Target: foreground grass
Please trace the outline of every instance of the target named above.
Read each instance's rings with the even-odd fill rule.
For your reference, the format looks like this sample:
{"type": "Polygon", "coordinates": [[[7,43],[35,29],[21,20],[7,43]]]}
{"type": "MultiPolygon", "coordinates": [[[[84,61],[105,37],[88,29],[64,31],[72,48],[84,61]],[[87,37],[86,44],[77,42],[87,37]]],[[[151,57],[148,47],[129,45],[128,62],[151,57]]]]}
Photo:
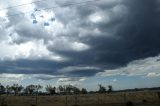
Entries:
{"type": "Polygon", "coordinates": [[[96,94],[78,95],[67,95],[49,96],[37,96],[39,97],[33,96],[8,96],[4,95],[0,97],[0,106],[160,106],[160,92],[142,91],[144,92],[126,92],[106,94],[96,94]]]}

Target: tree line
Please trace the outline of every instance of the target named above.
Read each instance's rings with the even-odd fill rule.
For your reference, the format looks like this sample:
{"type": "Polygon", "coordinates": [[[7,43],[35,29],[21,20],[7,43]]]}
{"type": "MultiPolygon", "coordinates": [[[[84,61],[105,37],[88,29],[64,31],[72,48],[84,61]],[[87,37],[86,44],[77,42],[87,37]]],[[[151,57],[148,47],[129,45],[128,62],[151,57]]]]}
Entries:
{"type": "Polygon", "coordinates": [[[60,94],[64,95],[71,94],[80,94],[97,93],[107,93],[107,92],[109,93],[113,91],[113,89],[111,85],[108,86],[108,89],[102,85],[100,84],[97,86],[99,87],[98,91],[90,91],[88,92],[86,88],[83,88],[81,89],[72,85],[60,85],[57,87],[49,85],[45,86],[45,91],[40,90],[44,87],[43,86],[38,84],[39,85],[34,85],[32,84],[25,87],[22,87],[24,86],[18,84],[14,84],[10,86],[9,85],[5,86],[0,83],[0,94],[6,94],[7,96],[12,94],[13,95],[27,95],[25,96],[32,95],[53,95],[58,94],[56,95],[60,94]]]}

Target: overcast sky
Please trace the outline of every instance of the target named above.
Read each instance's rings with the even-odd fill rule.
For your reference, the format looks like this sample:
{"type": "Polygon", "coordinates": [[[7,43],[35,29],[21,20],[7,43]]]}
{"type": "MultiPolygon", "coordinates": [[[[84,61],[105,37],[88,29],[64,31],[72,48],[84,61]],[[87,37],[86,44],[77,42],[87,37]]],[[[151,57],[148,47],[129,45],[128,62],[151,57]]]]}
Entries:
{"type": "Polygon", "coordinates": [[[98,84],[102,84],[105,86],[112,84],[114,89],[122,89],[144,87],[153,87],[160,86],[160,9],[160,0],[73,0],[44,0],[40,2],[36,2],[33,0],[0,0],[0,83],[7,85],[8,84],[18,83],[23,85],[34,84],[40,84],[44,85],[51,84],[57,86],[63,84],[72,84],[79,87],[85,87],[91,90],[96,90],[98,84]],[[61,7],[67,4],[75,4],[69,6],[61,7]],[[28,4],[16,7],[16,5],[28,4]],[[52,9],[45,9],[53,7],[52,9]],[[6,9],[7,7],[11,8],[6,9]]]}

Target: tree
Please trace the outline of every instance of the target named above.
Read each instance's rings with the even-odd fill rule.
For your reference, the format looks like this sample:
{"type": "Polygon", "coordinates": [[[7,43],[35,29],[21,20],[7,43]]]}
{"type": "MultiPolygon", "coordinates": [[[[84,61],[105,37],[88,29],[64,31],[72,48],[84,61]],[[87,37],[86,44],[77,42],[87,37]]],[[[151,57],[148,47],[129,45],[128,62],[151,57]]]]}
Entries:
{"type": "Polygon", "coordinates": [[[60,93],[60,94],[64,94],[65,90],[65,88],[63,86],[59,85],[58,89],[60,93]]]}
{"type": "Polygon", "coordinates": [[[56,93],[56,87],[52,87],[51,85],[47,85],[46,87],[46,91],[50,94],[52,95],[56,93]]]}
{"type": "Polygon", "coordinates": [[[8,94],[10,94],[12,90],[12,89],[8,84],[6,87],[6,93],[8,97],[8,94]]]}
{"type": "Polygon", "coordinates": [[[73,94],[71,93],[76,94],[77,94],[81,92],[80,89],[74,86],[70,85],[66,85],[62,86],[60,85],[58,88],[61,94],[73,94]]]}
{"type": "Polygon", "coordinates": [[[74,94],[79,94],[81,92],[79,88],[73,86],[71,90],[72,90],[74,94]]]}
{"type": "Polygon", "coordinates": [[[15,95],[17,95],[21,90],[22,92],[23,86],[22,85],[14,84],[11,86],[12,91],[13,90],[15,95]]]}
{"type": "Polygon", "coordinates": [[[86,89],[84,88],[82,88],[81,93],[83,94],[87,94],[88,93],[86,89]]]}
{"type": "Polygon", "coordinates": [[[64,85],[65,91],[65,93],[70,94],[71,94],[72,89],[73,91],[73,86],[71,85],[66,85],[65,87],[64,85]]]}
{"type": "Polygon", "coordinates": [[[5,92],[5,88],[0,82],[0,94],[6,93],[5,92]]]}
{"type": "Polygon", "coordinates": [[[114,90],[113,89],[112,85],[108,85],[108,93],[110,93],[114,90]]]}
{"type": "Polygon", "coordinates": [[[99,88],[98,92],[101,93],[106,93],[106,88],[100,84],[99,85],[98,84],[99,88]]]}
{"type": "Polygon", "coordinates": [[[39,90],[43,88],[42,86],[38,84],[39,85],[35,85],[35,89],[37,94],[39,93],[39,90]]]}
{"type": "Polygon", "coordinates": [[[33,93],[37,91],[38,90],[38,86],[34,85],[31,84],[31,85],[26,86],[25,91],[27,93],[33,95],[33,93]]]}

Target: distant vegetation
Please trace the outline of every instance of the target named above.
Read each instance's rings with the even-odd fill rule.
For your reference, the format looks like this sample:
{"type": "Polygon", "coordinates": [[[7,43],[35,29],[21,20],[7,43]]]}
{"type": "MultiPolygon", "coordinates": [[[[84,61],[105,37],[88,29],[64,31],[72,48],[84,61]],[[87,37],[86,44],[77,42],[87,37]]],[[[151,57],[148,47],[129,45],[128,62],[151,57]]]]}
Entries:
{"type": "Polygon", "coordinates": [[[49,85],[48,84],[45,88],[44,86],[45,90],[45,91],[42,92],[41,88],[42,90],[43,86],[41,85],[34,85],[32,84],[25,87],[22,87],[24,86],[18,84],[14,84],[10,86],[9,85],[5,86],[0,83],[0,94],[4,94],[9,95],[9,94],[20,95],[27,95],[25,96],[33,95],[31,96],[36,95],[53,95],[58,94],[56,95],[61,94],[61,95],[76,94],[81,94],[96,93],[107,93],[107,92],[109,93],[113,91],[113,89],[111,85],[108,86],[108,89],[102,85],[100,84],[98,85],[99,87],[98,91],[90,91],[88,92],[86,88],[83,88],[81,89],[72,85],[60,85],[57,87],[49,85]]]}
{"type": "Polygon", "coordinates": [[[44,87],[41,85],[34,85],[32,84],[25,87],[22,87],[24,86],[18,84],[14,84],[10,86],[9,85],[5,86],[0,83],[0,95],[2,94],[6,94],[7,96],[12,94],[13,95],[23,95],[27,96],[44,95],[64,95],[81,94],[87,94],[102,93],[106,93],[119,92],[136,91],[154,90],[160,90],[160,87],[148,88],[140,88],[130,89],[115,91],[113,91],[113,89],[112,85],[108,85],[108,87],[106,87],[101,84],[98,85],[99,89],[96,91],[89,91],[85,88],[83,88],[81,89],[72,85],[60,85],[57,87],[49,85],[48,85],[44,87]],[[46,89],[42,91],[42,88],[46,89]]]}

